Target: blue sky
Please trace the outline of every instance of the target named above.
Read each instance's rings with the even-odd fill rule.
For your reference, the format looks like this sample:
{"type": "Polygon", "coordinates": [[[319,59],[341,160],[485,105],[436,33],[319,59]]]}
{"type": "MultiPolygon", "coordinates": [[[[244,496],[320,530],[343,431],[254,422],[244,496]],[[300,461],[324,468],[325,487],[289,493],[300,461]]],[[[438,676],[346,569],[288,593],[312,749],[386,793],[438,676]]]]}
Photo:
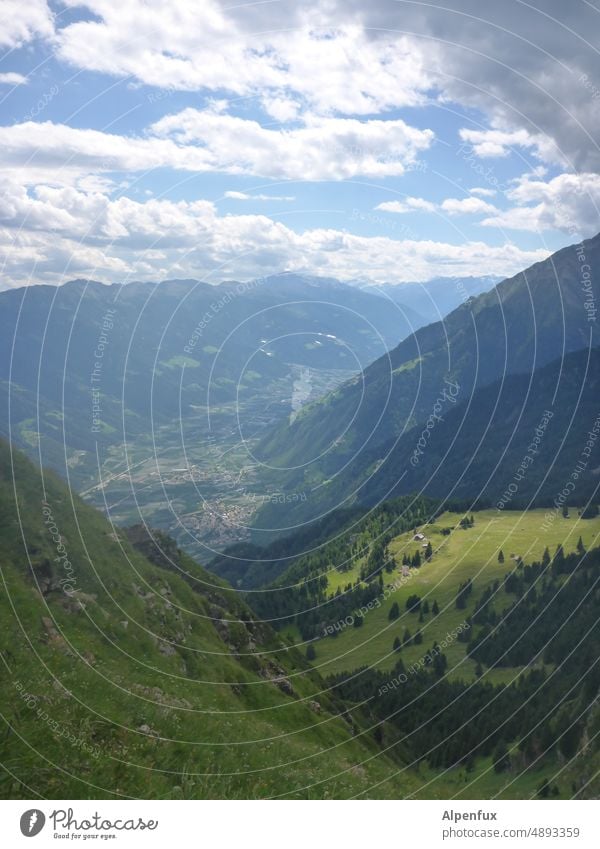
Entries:
{"type": "Polygon", "coordinates": [[[231,9],[213,0],[167,4],[150,0],[89,0],[85,3],[6,0],[0,20],[0,285],[7,287],[87,276],[104,281],[190,276],[215,282],[292,269],[341,277],[397,282],[447,275],[512,274],[561,247],[598,231],[598,55],[589,36],[597,21],[585,4],[574,4],[566,21],[560,3],[545,3],[543,15],[514,1],[499,10],[491,3],[454,2],[447,10],[432,11],[382,0],[370,4],[325,2],[250,4],[231,9]]]}

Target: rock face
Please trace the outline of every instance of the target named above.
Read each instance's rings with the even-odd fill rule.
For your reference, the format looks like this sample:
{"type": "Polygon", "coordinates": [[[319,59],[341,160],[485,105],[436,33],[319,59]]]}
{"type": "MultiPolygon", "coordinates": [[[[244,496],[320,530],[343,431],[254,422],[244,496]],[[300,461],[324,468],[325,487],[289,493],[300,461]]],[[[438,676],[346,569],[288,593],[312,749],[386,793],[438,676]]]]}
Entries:
{"type": "Polygon", "coordinates": [[[297,698],[297,694],[292,685],[291,681],[285,675],[285,671],[272,661],[268,661],[266,665],[261,670],[259,674],[264,678],[271,681],[281,692],[291,697],[297,698]]]}

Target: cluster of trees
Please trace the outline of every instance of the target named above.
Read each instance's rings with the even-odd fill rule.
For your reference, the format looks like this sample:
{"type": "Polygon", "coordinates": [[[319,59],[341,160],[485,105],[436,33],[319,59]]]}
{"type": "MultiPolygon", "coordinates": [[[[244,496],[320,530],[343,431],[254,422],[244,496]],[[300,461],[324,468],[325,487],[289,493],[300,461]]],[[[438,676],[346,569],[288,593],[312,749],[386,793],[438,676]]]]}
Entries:
{"type": "Polygon", "coordinates": [[[277,629],[293,623],[297,625],[303,640],[307,640],[328,635],[334,637],[345,627],[352,624],[358,627],[362,622],[362,617],[356,612],[373,602],[383,592],[383,585],[378,580],[365,585],[358,581],[353,585],[349,584],[343,591],[339,588],[332,597],[327,590],[327,575],[321,574],[291,587],[274,589],[267,593],[252,592],[250,599],[253,608],[259,617],[266,620],[273,619],[272,625],[277,629]]]}
{"type": "Polygon", "coordinates": [[[423,635],[421,630],[419,628],[413,636],[409,629],[405,628],[402,638],[396,636],[393,642],[393,651],[400,651],[404,646],[419,645],[423,643],[423,635]]]}
{"type": "Polygon", "coordinates": [[[279,579],[267,587],[265,592],[250,592],[246,599],[260,618],[273,622],[274,628],[281,628],[292,623],[297,625],[303,640],[309,640],[327,633],[337,637],[340,628],[330,628],[341,622],[359,627],[363,620],[356,612],[376,599],[384,590],[383,574],[397,568],[394,558],[390,556],[388,546],[394,537],[434,518],[438,509],[437,503],[427,498],[402,497],[385,503],[362,518],[349,524],[345,531],[310,553],[297,558],[279,579]],[[366,559],[358,580],[348,584],[333,595],[328,590],[327,573],[333,569],[343,573],[351,568],[358,559],[366,559]]]}
{"type": "Polygon", "coordinates": [[[597,616],[600,605],[600,548],[586,553],[581,544],[581,550],[565,556],[562,546],[558,547],[554,557],[550,558],[546,549],[542,561],[523,566],[506,576],[504,586],[507,592],[515,596],[515,600],[498,615],[494,609],[492,601],[498,588],[497,584],[488,587],[477,602],[472,621],[483,626],[474,634],[468,647],[469,655],[488,666],[523,666],[539,659],[546,664],[560,664],[577,648],[583,633],[600,646],[600,621],[597,616]]]}
{"type": "MultiPolygon", "coordinates": [[[[422,600],[418,595],[414,594],[409,596],[406,602],[406,608],[408,612],[413,613],[419,612],[418,622],[422,623],[431,610],[432,615],[437,616],[439,613],[439,604],[435,599],[430,607],[428,599],[422,600]]],[[[393,647],[394,651],[400,651],[402,647],[414,644],[419,646],[423,641],[423,636],[420,628],[412,635],[409,629],[405,628],[402,638],[396,636],[393,642],[393,647]]],[[[391,607],[388,616],[390,621],[396,620],[400,615],[400,609],[398,603],[394,602],[391,607]]]]}
{"type": "Polygon", "coordinates": [[[455,600],[456,608],[461,609],[466,609],[467,601],[473,590],[473,582],[471,578],[468,578],[465,582],[461,582],[458,589],[455,600]]]}
{"type": "MultiPolygon", "coordinates": [[[[484,679],[468,683],[445,678],[446,660],[442,652],[429,651],[430,661],[421,668],[407,670],[399,657],[392,674],[365,667],[347,678],[343,674],[330,679],[338,695],[350,702],[368,701],[370,721],[381,721],[381,737],[387,746],[397,745],[412,758],[427,760],[432,767],[473,766],[477,757],[490,755],[497,773],[538,763],[541,756],[571,759],[581,747],[589,717],[600,691],[600,624],[596,613],[600,607],[600,548],[566,555],[560,546],[554,556],[545,553],[545,567],[542,562],[519,566],[505,581],[516,600],[500,614],[494,613],[496,627],[489,626],[493,602],[501,586],[499,581],[485,588],[476,605],[472,623],[484,623],[470,643],[468,652],[483,665],[527,666],[539,659],[545,663],[522,673],[512,685],[495,685],[484,679]],[[393,677],[404,683],[390,688],[393,677]]],[[[406,633],[393,642],[397,652],[415,638],[406,633]]],[[[538,789],[538,796],[556,795],[557,790],[549,785],[538,789]]]]}

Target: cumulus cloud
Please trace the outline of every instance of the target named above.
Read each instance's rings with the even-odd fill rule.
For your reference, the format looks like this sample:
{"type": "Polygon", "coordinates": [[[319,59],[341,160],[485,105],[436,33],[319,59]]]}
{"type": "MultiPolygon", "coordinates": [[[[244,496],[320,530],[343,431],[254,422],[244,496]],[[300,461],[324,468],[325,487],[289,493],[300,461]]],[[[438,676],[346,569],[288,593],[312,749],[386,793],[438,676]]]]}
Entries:
{"type": "Polygon", "coordinates": [[[495,207],[480,198],[474,197],[468,197],[460,199],[454,198],[445,199],[439,205],[421,198],[408,197],[402,201],[386,201],[374,207],[378,210],[400,214],[404,214],[415,211],[432,212],[440,210],[450,215],[488,214],[496,211],[495,207]]]}
{"type": "Polygon", "coordinates": [[[180,202],[152,199],[141,203],[126,197],[112,199],[105,192],[41,185],[27,191],[19,184],[5,180],[0,195],[0,261],[5,264],[5,279],[22,283],[41,273],[58,282],[77,272],[108,280],[140,275],[155,278],[172,275],[227,277],[251,277],[288,268],[351,279],[361,276],[378,281],[425,280],[444,273],[478,274],[484,266],[489,274],[508,275],[548,254],[544,250],[525,251],[509,244],[496,247],[477,242],[454,245],[434,241],[396,240],[386,237],[363,237],[339,230],[318,228],[299,233],[263,215],[219,215],[214,205],[208,201],[180,202]]]}
{"type": "Polygon", "coordinates": [[[0,73],[0,85],[22,85],[27,84],[28,80],[25,76],[19,73],[13,72],[7,72],[5,73],[0,73]]]}
{"type": "Polygon", "coordinates": [[[208,171],[212,166],[211,160],[206,151],[198,147],[185,150],[168,139],[126,137],[90,129],[81,129],[48,121],[42,122],[27,121],[23,123],[0,127],[0,146],[3,151],[1,167],[12,170],[24,183],[37,182],[42,174],[56,183],[71,182],[77,176],[93,172],[142,171],[157,167],[166,166],[194,171],[208,171]]]}
{"type": "Polygon", "coordinates": [[[88,172],[143,171],[159,167],[167,167],[194,172],[218,171],[234,174],[249,174],[278,179],[337,180],[360,176],[381,177],[402,174],[432,142],[433,131],[412,128],[401,120],[372,120],[362,122],[354,119],[310,118],[304,126],[286,131],[263,128],[258,122],[229,115],[213,109],[198,110],[189,108],[180,113],[162,118],[151,127],[146,137],[128,137],[49,122],[28,122],[0,128],[0,143],[5,167],[19,168],[22,181],[36,182],[43,168],[53,171],[55,180],[72,181],[73,174],[88,172]]]}
{"type": "Polygon", "coordinates": [[[54,31],[52,14],[45,0],[2,0],[0,7],[0,46],[8,48],[19,47],[37,37],[50,37],[54,31]]]}
{"type": "Polygon", "coordinates": [[[114,75],[131,76],[148,85],[189,90],[209,90],[262,97],[264,107],[278,120],[292,120],[300,107],[322,114],[369,114],[422,102],[429,84],[423,55],[408,38],[396,34],[373,43],[356,16],[340,13],[319,3],[287,4],[284,11],[272,6],[261,27],[261,9],[224,8],[213,0],[196,3],[169,4],[158,0],[126,0],[122,3],[107,3],[103,0],[68,0],[69,5],[86,7],[96,16],[96,20],[75,22],[62,28],[57,35],[58,56],[79,67],[114,75]]]}
{"type": "Polygon", "coordinates": [[[56,37],[57,55],[75,66],[136,79],[152,86],[231,93],[236,96],[257,96],[271,117],[287,123],[306,111],[327,115],[374,115],[393,108],[418,105],[435,97],[483,110],[496,133],[508,135],[508,142],[497,137],[479,141],[479,149],[487,155],[501,155],[527,132],[525,149],[538,156],[564,159],[580,170],[600,170],[600,110],[595,108],[593,81],[598,79],[598,59],[593,34],[598,32],[599,13],[594,4],[546,0],[542,7],[513,0],[449,0],[442,7],[385,0],[308,0],[300,4],[240,4],[227,8],[213,0],[200,3],[170,4],[155,0],[126,0],[119,4],[98,0],[67,0],[68,5],[85,7],[95,18],[62,26],[56,37]]]}
{"type": "Polygon", "coordinates": [[[480,214],[491,213],[496,211],[495,207],[491,204],[477,197],[469,197],[460,199],[452,198],[446,199],[441,203],[440,208],[449,215],[480,214]]]}
{"type": "Polygon", "coordinates": [[[326,118],[313,115],[306,116],[303,126],[282,130],[265,128],[257,122],[216,111],[188,108],[177,114],[166,116],[155,123],[150,130],[157,136],[171,139],[183,146],[199,146],[209,153],[217,170],[226,170],[232,173],[250,173],[276,178],[313,180],[350,178],[359,175],[372,177],[399,176],[430,146],[434,136],[433,131],[413,128],[401,120],[362,120],[343,118],[326,118]]]}
{"type": "Polygon", "coordinates": [[[534,152],[537,157],[546,161],[564,164],[564,159],[553,140],[540,134],[533,135],[525,129],[513,131],[504,131],[496,129],[482,130],[460,129],[459,134],[463,142],[470,145],[474,154],[482,158],[504,158],[517,148],[527,149],[534,152]]]}
{"type": "Polygon", "coordinates": [[[528,176],[523,178],[507,193],[507,197],[516,203],[514,207],[483,220],[482,225],[532,232],[551,230],[558,230],[567,234],[574,240],[591,236],[597,232],[600,213],[600,175],[592,173],[561,174],[548,181],[539,180],[528,176]]]}
{"type": "Polygon", "coordinates": [[[416,211],[429,212],[433,212],[437,209],[435,204],[422,198],[412,197],[408,197],[401,201],[387,201],[381,203],[374,209],[399,214],[404,214],[416,211]]]}
{"type": "MultiPolygon", "coordinates": [[[[501,187],[512,208],[501,212],[488,202],[500,184],[468,189],[468,196],[435,203],[417,196],[384,202],[376,208],[399,215],[415,212],[487,216],[482,224],[526,231],[557,229],[570,234],[593,232],[597,226],[600,120],[596,99],[597,55],[590,35],[598,30],[598,10],[590,3],[565,4],[563,0],[547,0],[541,8],[514,0],[449,0],[442,8],[390,0],[309,0],[296,4],[165,3],[160,0],[61,0],[71,10],[64,23],[58,14],[56,26],[45,0],[5,0],[0,9],[0,44],[11,50],[40,37],[47,39],[60,62],[168,90],[191,91],[217,98],[210,107],[182,109],[129,136],[48,122],[28,122],[0,128],[0,178],[7,180],[0,202],[0,245],[9,272],[58,274],[62,268],[107,276],[217,273],[222,264],[237,263],[232,273],[249,276],[284,267],[302,267],[343,277],[365,276],[384,281],[406,273],[412,280],[453,273],[509,274],[541,256],[539,252],[471,243],[462,245],[354,236],[342,230],[308,230],[300,234],[262,215],[219,216],[212,203],[147,200],[144,204],[111,196],[130,176],[162,167],[192,173],[216,172],[278,180],[306,181],[394,178],[419,165],[435,139],[431,130],[399,120],[396,109],[439,103],[481,110],[479,123],[463,127],[459,139],[479,159],[506,158],[513,151],[527,162],[528,176],[501,187]],[[547,181],[529,160],[562,166],[563,174],[547,181]],[[568,161],[584,172],[575,176],[563,165],[568,161]]],[[[284,196],[228,192],[230,200],[284,200],[284,196]]],[[[12,85],[26,81],[17,72],[5,72],[0,82],[12,85]]],[[[473,167],[469,181],[489,182],[473,167]]]]}
{"type": "Polygon", "coordinates": [[[481,187],[474,187],[469,189],[469,191],[471,194],[483,197],[494,197],[497,193],[497,191],[493,189],[481,187]]]}

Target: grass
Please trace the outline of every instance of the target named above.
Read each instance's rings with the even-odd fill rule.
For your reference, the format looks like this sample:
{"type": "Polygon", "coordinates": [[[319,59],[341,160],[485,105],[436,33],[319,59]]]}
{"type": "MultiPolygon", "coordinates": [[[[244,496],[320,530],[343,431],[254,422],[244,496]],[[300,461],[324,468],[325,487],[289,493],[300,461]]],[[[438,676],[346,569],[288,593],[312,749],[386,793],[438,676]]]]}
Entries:
{"type": "MultiPolygon", "coordinates": [[[[54,475],[44,475],[44,491],[39,475],[19,453],[14,456],[20,516],[15,513],[11,464],[5,445],[0,442],[0,715],[0,798],[31,798],[36,792],[47,798],[272,798],[352,797],[387,778],[398,763],[382,753],[370,732],[344,721],[321,680],[293,647],[286,646],[262,622],[248,626],[250,613],[234,592],[180,553],[180,567],[200,579],[198,593],[176,572],[153,564],[119,532],[115,534],[102,515],[73,497],[54,475]],[[62,566],[52,566],[57,553],[42,514],[41,497],[46,499],[72,566],[76,591],[69,597],[57,585],[41,594],[35,580],[60,579],[62,566]],[[272,679],[283,674],[291,682],[292,694],[279,687],[272,679]]],[[[386,783],[383,796],[401,798],[418,790],[418,779],[412,771],[386,783]]]]}
{"type": "MultiPolygon", "coordinates": [[[[547,545],[552,554],[560,542],[566,553],[574,551],[580,535],[586,547],[597,545],[600,534],[600,518],[582,521],[574,510],[567,519],[558,514],[549,523],[546,510],[534,510],[525,512],[488,510],[475,513],[475,526],[465,530],[457,526],[463,514],[445,513],[433,524],[420,529],[431,542],[434,552],[432,561],[412,570],[404,583],[377,607],[366,614],[362,628],[347,627],[334,638],[324,638],[315,644],[317,655],[314,665],[325,675],[353,670],[363,666],[375,666],[385,670],[391,669],[399,656],[391,650],[395,636],[402,636],[407,627],[412,635],[420,627],[423,634],[423,644],[403,647],[401,656],[406,666],[417,662],[436,640],[441,644],[472,612],[476,601],[486,586],[499,579],[516,566],[510,555],[519,555],[525,563],[540,560],[547,545]],[[436,600],[440,610],[439,616],[427,615],[420,626],[417,614],[408,612],[405,608],[407,597],[415,593],[431,604],[436,600]],[[464,610],[455,607],[456,594],[460,584],[470,578],[473,582],[473,591],[464,610]],[[394,601],[399,603],[401,617],[391,623],[387,617],[394,601]],[[500,549],[504,552],[505,563],[497,562],[500,549]],[[442,528],[453,528],[449,535],[442,535],[442,528]]],[[[449,676],[469,681],[475,676],[475,664],[465,657],[465,644],[452,639],[444,652],[447,656],[449,676]]],[[[399,565],[404,554],[413,555],[422,544],[414,541],[412,532],[397,536],[389,546],[399,565]]],[[[361,565],[360,561],[348,572],[339,574],[336,570],[329,573],[329,589],[333,592],[358,578],[361,565]]],[[[504,669],[486,673],[495,683],[511,681],[520,670],[504,669]]],[[[493,605],[499,612],[512,601],[501,588],[493,605]]],[[[400,568],[391,574],[384,573],[384,581],[390,585],[401,577],[400,568]]]]}
{"type": "MultiPolygon", "coordinates": [[[[54,475],[44,476],[44,495],[67,551],[76,579],[76,593],[70,598],[56,588],[40,594],[34,579],[47,577],[56,552],[41,511],[42,488],[39,475],[21,455],[14,457],[20,518],[15,515],[11,464],[6,450],[0,442],[0,624],[0,717],[5,725],[0,740],[0,797],[31,798],[36,792],[47,798],[350,798],[446,798],[455,794],[486,798],[499,794],[517,797],[531,795],[544,776],[539,771],[505,789],[508,775],[497,776],[483,760],[465,780],[464,769],[438,774],[425,767],[407,766],[399,755],[385,754],[353,711],[353,727],[338,715],[343,705],[333,700],[324,683],[299,654],[260,622],[248,628],[249,611],[234,593],[179,552],[181,567],[202,581],[198,593],[176,572],[154,565],[119,531],[115,534],[101,514],[74,498],[54,475]],[[295,693],[286,693],[265,674],[271,661],[288,677],[295,693]],[[21,540],[21,528],[26,542],[27,558],[21,540]],[[35,699],[33,708],[22,695],[35,699]]],[[[474,529],[459,533],[413,580],[431,582],[437,573],[439,599],[451,596],[451,585],[461,569],[467,569],[485,522],[480,514],[474,529]],[[453,566],[451,553],[459,541],[462,555],[453,566]],[[443,573],[455,574],[445,585],[443,573]]],[[[334,647],[349,636],[362,638],[376,625],[380,610],[365,622],[363,630],[341,635],[334,647]]],[[[597,525],[589,521],[584,528],[586,540],[597,525]]],[[[409,541],[397,538],[395,548],[409,541]]],[[[570,519],[562,527],[578,525],[570,519]]]]}

